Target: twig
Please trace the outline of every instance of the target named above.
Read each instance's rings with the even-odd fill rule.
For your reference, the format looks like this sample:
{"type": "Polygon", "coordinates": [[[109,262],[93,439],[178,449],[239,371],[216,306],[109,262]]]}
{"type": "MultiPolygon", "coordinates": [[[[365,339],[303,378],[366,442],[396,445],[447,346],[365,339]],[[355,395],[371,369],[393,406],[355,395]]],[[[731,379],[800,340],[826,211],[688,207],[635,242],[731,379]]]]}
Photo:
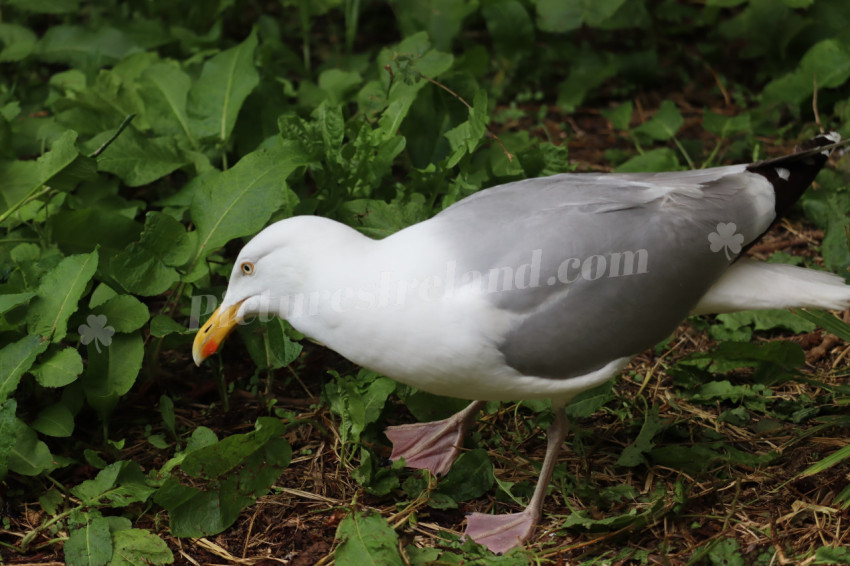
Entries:
{"type": "Polygon", "coordinates": [[[124,119],[114,134],[102,144],[99,148],[89,155],[90,158],[96,158],[110,145],[114,142],[121,133],[130,125],[131,121],[135,118],[135,114],[129,114],[124,119]]]}
{"type": "MultiPolygon", "coordinates": [[[[425,75],[420,73],[421,77],[449,93],[463,104],[470,110],[474,108],[464,99],[458,94],[441,83],[425,75]]],[[[506,148],[499,138],[491,129],[489,125],[485,125],[488,137],[496,141],[505,154],[509,161],[513,161],[513,156],[506,148]]]]}
{"type": "Polygon", "coordinates": [[[813,95],[812,102],[815,121],[822,135],[824,133],[824,129],[822,125],[820,120],[817,101],[818,101],[818,86],[816,72],[813,76],[813,95]]]}

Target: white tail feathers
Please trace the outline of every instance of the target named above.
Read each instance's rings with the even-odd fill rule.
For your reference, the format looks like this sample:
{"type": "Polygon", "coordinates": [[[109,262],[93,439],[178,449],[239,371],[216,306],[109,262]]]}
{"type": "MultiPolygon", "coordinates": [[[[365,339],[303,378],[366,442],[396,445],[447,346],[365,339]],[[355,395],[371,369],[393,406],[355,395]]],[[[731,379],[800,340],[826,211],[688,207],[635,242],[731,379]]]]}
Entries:
{"type": "Polygon", "coordinates": [[[790,308],[815,308],[829,310],[842,310],[850,308],[850,287],[839,275],[783,264],[770,264],[741,258],[707,291],[691,314],[716,314],[747,310],[790,308]]]}

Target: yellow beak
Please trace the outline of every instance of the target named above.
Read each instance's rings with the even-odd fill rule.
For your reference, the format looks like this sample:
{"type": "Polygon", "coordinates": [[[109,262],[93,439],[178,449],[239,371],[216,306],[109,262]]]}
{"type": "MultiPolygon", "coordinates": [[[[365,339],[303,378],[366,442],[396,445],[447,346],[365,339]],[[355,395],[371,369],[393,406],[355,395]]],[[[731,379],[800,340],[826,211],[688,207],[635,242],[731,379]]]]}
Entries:
{"type": "Polygon", "coordinates": [[[239,321],[235,318],[241,302],[223,309],[219,307],[199,330],[193,342],[192,354],[195,362],[198,366],[207,358],[218,350],[219,346],[234,329],[239,321]]]}

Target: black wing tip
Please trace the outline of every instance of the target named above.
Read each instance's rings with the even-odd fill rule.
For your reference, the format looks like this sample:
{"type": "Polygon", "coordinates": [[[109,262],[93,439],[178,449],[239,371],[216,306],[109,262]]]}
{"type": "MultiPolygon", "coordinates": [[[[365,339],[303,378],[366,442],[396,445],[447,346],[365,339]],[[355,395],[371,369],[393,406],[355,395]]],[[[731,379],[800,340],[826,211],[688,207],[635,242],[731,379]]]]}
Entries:
{"type": "Polygon", "coordinates": [[[788,155],[752,163],[746,167],[748,171],[759,174],[769,181],[773,187],[775,194],[775,210],[778,217],[785,213],[799,198],[812,182],[818,173],[826,163],[832,150],[842,147],[850,143],[850,139],[842,140],[840,135],[836,132],[820,134],[798,146],[795,152],[788,155]]]}

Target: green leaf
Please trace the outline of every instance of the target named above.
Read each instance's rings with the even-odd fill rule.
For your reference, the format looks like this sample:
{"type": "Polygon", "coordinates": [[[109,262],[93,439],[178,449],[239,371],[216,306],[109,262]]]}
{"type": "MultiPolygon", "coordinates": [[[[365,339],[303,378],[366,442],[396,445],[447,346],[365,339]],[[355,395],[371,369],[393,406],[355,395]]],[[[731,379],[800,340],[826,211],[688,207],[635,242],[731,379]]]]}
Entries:
{"type": "Polygon", "coordinates": [[[373,238],[380,239],[422,220],[428,218],[429,212],[423,195],[417,193],[404,200],[395,200],[389,203],[382,200],[372,199],[360,199],[350,200],[343,203],[339,212],[340,220],[373,238]]]}
{"type": "Polygon", "coordinates": [[[191,216],[197,227],[199,247],[192,264],[234,238],[255,234],[263,227],[273,212],[284,202],[285,180],[296,167],[306,164],[306,158],[297,144],[284,142],[269,148],[260,149],[245,156],[231,169],[218,175],[205,177],[202,183],[197,189],[190,210],[191,216]]]}
{"type": "Polygon", "coordinates": [[[15,307],[25,304],[31,299],[36,296],[36,292],[21,292],[23,293],[8,294],[0,295],[0,315],[4,314],[15,307]]]}
{"type": "Polygon", "coordinates": [[[284,426],[279,420],[269,417],[261,417],[257,421],[255,430],[249,433],[232,435],[213,445],[198,449],[187,455],[182,464],[183,471],[194,477],[210,479],[215,479],[231,471],[254,453],[265,448],[271,439],[280,437],[284,431],[284,426]]]}
{"type": "Polygon", "coordinates": [[[675,104],[669,100],[663,101],[655,115],[648,121],[633,129],[633,133],[639,135],[643,135],[654,140],[665,141],[673,138],[684,123],[684,119],[675,104]]]}
{"type": "Polygon", "coordinates": [[[58,138],[52,145],[49,151],[34,161],[0,161],[0,176],[4,181],[3,190],[0,194],[0,212],[19,207],[29,196],[33,195],[48,181],[74,162],[79,154],[75,146],[77,134],[71,131],[67,131],[58,138]]]}
{"type": "Polygon", "coordinates": [[[28,315],[30,333],[37,334],[56,342],[60,341],[67,335],[67,322],[71,315],[77,308],[77,304],[90,280],[94,274],[98,263],[98,255],[95,251],[89,254],[73,255],[65,258],[43,276],[37,292],[38,296],[31,304],[28,315]]]}
{"type": "Polygon", "coordinates": [[[37,39],[37,35],[30,29],[17,25],[9,23],[0,23],[0,41],[4,46],[0,54],[0,62],[18,62],[30,55],[35,47],[37,39]]]}
{"type": "Polygon", "coordinates": [[[38,354],[46,350],[48,343],[38,336],[30,335],[7,345],[0,352],[0,403],[5,402],[15,391],[24,373],[29,370],[38,354]]]}
{"type": "Polygon", "coordinates": [[[523,4],[517,0],[488,0],[482,3],[481,13],[484,18],[488,31],[497,51],[506,56],[521,52],[530,48],[534,42],[535,32],[533,23],[523,4]]]}
{"type": "Polygon", "coordinates": [[[65,561],[68,566],[105,566],[113,557],[113,545],[109,527],[109,521],[103,517],[96,517],[82,527],[71,531],[69,538],[64,546],[65,561]]]}
{"type": "Polygon", "coordinates": [[[583,46],[582,50],[573,57],[568,77],[558,87],[557,105],[570,113],[583,103],[589,92],[617,74],[618,68],[617,61],[612,54],[591,49],[583,46]]]}
{"type": "Polygon", "coordinates": [[[112,559],[108,566],[141,566],[170,564],[174,562],[174,557],[167,545],[162,539],[146,530],[132,528],[112,533],[113,551],[112,559]]]}
{"type": "Polygon", "coordinates": [[[8,461],[8,469],[18,474],[28,476],[35,476],[54,468],[54,461],[49,449],[45,443],[40,440],[34,431],[19,419],[15,419],[15,425],[16,431],[14,435],[16,441],[9,454],[8,461]]]}
{"type": "Polygon", "coordinates": [[[731,330],[736,330],[746,326],[753,326],[756,331],[769,330],[779,328],[787,329],[795,333],[811,332],[815,329],[815,325],[784,309],[776,309],[774,310],[746,311],[717,315],[716,319],[722,322],[724,326],[731,330]]]}
{"type": "Polygon", "coordinates": [[[845,341],[850,342],[850,325],[841,320],[829,313],[821,311],[797,310],[794,314],[812,323],[845,341]]]}
{"type": "Polygon", "coordinates": [[[617,461],[617,465],[629,467],[633,467],[645,463],[646,461],[644,454],[652,450],[655,445],[652,441],[656,434],[666,427],[659,417],[657,407],[654,407],[645,413],[645,420],[640,432],[634,442],[625,448],[617,461]]]}
{"type": "MultiPolygon", "coordinates": [[[[97,159],[97,166],[99,170],[112,173],[121,178],[126,185],[133,187],[149,184],[190,163],[189,159],[178,147],[173,136],[146,137],[133,127],[129,127],[120,134],[97,159]]],[[[90,151],[94,151],[113,135],[114,131],[106,131],[88,141],[84,146],[90,151]]]]}
{"type": "Polygon", "coordinates": [[[103,415],[110,412],[120,397],[128,392],[134,383],[141,367],[144,354],[144,346],[142,338],[137,332],[132,334],[116,334],[106,346],[103,352],[97,352],[97,340],[88,346],[88,366],[82,378],[83,387],[89,404],[103,415]]]}
{"type": "Polygon", "coordinates": [[[61,438],[66,438],[72,435],[74,428],[74,416],[65,404],[60,402],[49,406],[41,411],[31,425],[33,429],[42,434],[49,436],[61,438]]]}
{"type": "Polygon", "coordinates": [[[0,481],[6,477],[8,470],[8,460],[13,448],[17,442],[16,434],[18,423],[16,416],[17,403],[15,399],[11,399],[0,405],[0,481]]]}
{"type": "Polygon", "coordinates": [[[150,328],[151,335],[158,338],[166,336],[174,333],[187,335],[194,334],[196,331],[183,326],[168,316],[163,314],[157,314],[151,319],[150,328]]]}
{"type": "Polygon", "coordinates": [[[102,305],[93,310],[94,313],[104,315],[107,317],[108,324],[113,327],[115,331],[124,333],[131,332],[140,328],[147,322],[150,316],[147,306],[132,295],[117,295],[102,305]]]}
{"type": "Polygon", "coordinates": [[[174,477],[169,478],[155,495],[155,501],[168,509],[171,521],[171,532],[176,536],[201,536],[217,534],[231,525],[244,507],[251,504],[259,497],[266,494],[291,459],[291,448],[287,442],[278,436],[283,432],[283,425],[276,419],[264,417],[257,421],[257,429],[252,433],[227,438],[217,443],[199,447],[189,444],[183,463],[200,477],[216,477],[204,490],[181,485],[174,477]]]}
{"type": "Polygon", "coordinates": [[[679,169],[679,164],[675,153],[669,148],[657,148],[636,156],[615,168],[615,172],[654,172],[671,171],[679,169]]]}
{"type": "Polygon", "coordinates": [[[136,462],[128,461],[120,461],[110,464],[98,472],[94,479],[87,480],[71,489],[72,493],[82,501],[84,505],[93,506],[109,506],[115,508],[125,507],[132,503],[146,502],[156,489],[147,485],[145,476],[136,462]]]}
{"type": "Polygon", "coordinates": [[[818,88],[833,88],[841,86],[850,78],[850,47],[844,42],[834,39],[824,39],[810,48],[802,58],[798,68],[793,72],[772,81],[764,87],[763,98],[769,102],[777,101],[798,104],[811,97],[814,91],[816,80],[818,88]]]}
{"type": "Polygon", "coordinates": [[[248,95],[252,92],[259,82],[259,75],[253,60],[258,41],[256,31],[252,31],[246,40],[237,46],[220,53],[205,63],[202,69],[200,78],[190,88],[187,108],[190,116],[198,120],[191,123],[198,138],[215,137],[222,142],[228,140],[235,124],[238,113],[248,95]]]}
{"type": "Polygon", "coordinates": [[[715,113],[709,109],[705,109],[703,113],[703,128],[719,137],[724,138],[734,134],[750,132],[752,129],[750,113],[744,113],[733,116],[727,116],[715,113]]]}
{"type": "Polygon", "coordinates": [[[187,100],[191,84],[191,78],[175,62],[162,62],[150,65],[141,77],[140,95],[145,102],[146,112],[145,116],[156,133],[162,135],[177,135],[188,141],[192,148],[199,149],[199,144],[192,129],[187,111],[187,100]]]}
{"type": "Polygon", "coordinates": [[[64,63],[77,68],[84,68],[91,64],[92,59],[96,58],[101,65],[114,64],[133,51],[138,50],[139,46],[126,34],[113,27],[107,26],[100,26],[95,29],[88,29],[81,26],[59,25],[49,28],[38,43],[34,54],[41,60],[52,63],[64,63]]]}
{"type": "Polygon", "coordinates": [[[627,101],[612,108],[599,110],[600,112],[605,118],[609,120],[614,128],[618,130],[628,130],[630,125],[631,118],[633,111],[633,104],[631,101],[627,101]]]}
{"type": "Polygon", "coordinates": [[[806,477],[815,475],[840,463],[850,458],[850,445],[846,445],[824,458],[809,467],[800,474],[801,477],[806,477]]]}
{"type": "Polygon", "coordinates": [[[494,483],[493,467],[485,449],[477,448],[460,455],[444,478],[439,484],[438,492],[449,496],[456,501],[467,501],[481,496],[489,491],[494,483]]]}
{"type": "Polygon", "coordinates": [[[583,392],[574,398],[566,407],[566,414],[571,418],[585,418],[589,417],[603,407],[603,406],[616,397],[613,393],[613,381],[609,380],[601,385],[589,390],[583,392]]]}
{"type": "Polygon", "coordinates": [[[380,515],[366,512],[354,512],[341,521],[336,533],[336,538],[341,542],[334,553],[334,562],[340,566],[361,566],[365,564],[370,564],[386,566],[403,566],[403,562],[398,549],[398,537],[395,532],[380,515]]]}
{"type": "Polygon", "coordinates": [[[571,31],[586,25],[593,27],[598,27],[614,15],[626,0],[537,0],[537,22],[540,29],[547,32],[560,33],[571,31]]]}
{"type": "Polygon", "coordinates": [[[80,0],[7,0],[6,5],[29,12],[41,14],[66,14],[78,12],[80,0]]]}

